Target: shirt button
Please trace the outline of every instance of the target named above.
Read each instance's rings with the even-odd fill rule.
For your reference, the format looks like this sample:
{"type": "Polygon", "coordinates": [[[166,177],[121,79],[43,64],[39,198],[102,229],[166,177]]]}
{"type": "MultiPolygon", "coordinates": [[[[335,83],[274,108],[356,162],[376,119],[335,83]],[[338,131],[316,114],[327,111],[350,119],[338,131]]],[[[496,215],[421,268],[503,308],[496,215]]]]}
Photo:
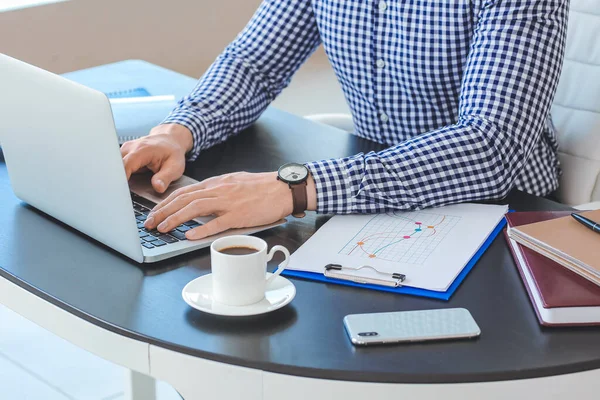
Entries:
{"type": "Polygon", "coordinates": [[[384,68],[385,66],[385,61],[382,59],[380,59],[376,61],[376,66],[380,69],[384,68]]]}
{"type": "Polygon", "coordinates": [[[379,11],[385,11],[387,8],[387,3],[384,1],[380,1],[378,4],[379,11]]]}
{"type": "Polygon", "coordinates": [[[383,113],[381,113],[380,116],[380,121],[384,123],[388,122],[389,120],[389,118],[387,114],[383,113]]]}

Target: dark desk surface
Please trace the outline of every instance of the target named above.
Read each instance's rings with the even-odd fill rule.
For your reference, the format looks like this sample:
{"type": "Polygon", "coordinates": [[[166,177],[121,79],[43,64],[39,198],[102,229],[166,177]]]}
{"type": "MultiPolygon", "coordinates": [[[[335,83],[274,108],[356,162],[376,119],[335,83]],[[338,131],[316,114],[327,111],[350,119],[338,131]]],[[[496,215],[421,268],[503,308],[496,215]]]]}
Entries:
{"type": "MultiPolygon", "coordinates": [[[[538,323],[503,238],[498,237],[448,303],[439,301],[293,279],[298,295],[289,306],[268,315],[238,319],[216,317],[191,309],[181,299],[181,290],[187,282],[210,271],[209,249],[202,250],[154,265],[137,265],[82,235],[23,204],[11,192],[3,159],[0,154],[0,276],[62,308],[92,323],[125,336],[206,359],[280,373],[319,378],[361,381],[409,383],[469,382],[528,378],[600,368],[599,328],[543,328],[538,323]],[[365,348],[354,348],[346,336],[342,323],[344,315],[355,313],[463,307],[470,310],[483,332],[477,340],[365,348]]],[[[282,112],[270,109],[257,124],[229,142],[204,153],[198,161],[188,166],[186,173],[198,179],[235,170],[260,171],[273,170],[286,161],[299,161],[347,155],[379,148],[377,145],[282,112]]],[[[329,218],[310,214],[303,220],[291,219],[287,224],[260,234],[270,245],[281,244],[294,251],[329,218]]],[[[507,199],[512,208],[519,210],[560,209],[556,203],[515,192],[507,199]]]]}

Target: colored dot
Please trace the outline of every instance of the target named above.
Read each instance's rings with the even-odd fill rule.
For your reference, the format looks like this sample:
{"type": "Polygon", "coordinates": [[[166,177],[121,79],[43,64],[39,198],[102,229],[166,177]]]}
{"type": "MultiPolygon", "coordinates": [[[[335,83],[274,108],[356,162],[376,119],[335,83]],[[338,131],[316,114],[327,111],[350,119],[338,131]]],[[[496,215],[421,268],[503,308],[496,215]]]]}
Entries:
{"type": "Polygon", "coordinates": [[[364,242],[360,241],[356,243],[358,244],[357,245],[361,246],[364,245],[364,242]]]}
{"type": "Polygon", "coordinates": [[[415,229],[416,233],[417,232],[423,231],[419,228],[415,229]]]}
{"type": "Polygon", "coordinates": [[[409,239],[412,237],[410,236],[403,236],[404,239],[409,239]]]}
{"type": "Polygon", "coordinates": [[[419,222],[415,222],[416,225],[420,225],[423,223],[419,222]]]}
{"type": "Polygon", "coordinates": [[[369,254],[369,258],[374,258],[377,256],[374,254],[369,254]]]}
{"type": "Polygon", "coordinates": [[[427,228],[434,229],[434,226],[427,226],[427,228]]]}

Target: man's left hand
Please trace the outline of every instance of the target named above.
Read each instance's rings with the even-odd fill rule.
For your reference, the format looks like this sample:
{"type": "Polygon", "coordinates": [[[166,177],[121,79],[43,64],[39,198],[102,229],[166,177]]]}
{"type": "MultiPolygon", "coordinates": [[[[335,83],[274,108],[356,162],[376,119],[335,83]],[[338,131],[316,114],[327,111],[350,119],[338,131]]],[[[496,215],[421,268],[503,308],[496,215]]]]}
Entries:
{"type": "Polygon", "coordinates": [[[186,233],[186,237],[191,240],[196,240],[219,233],[232,228],[252,227],[273,223],[291,214],[293,207],[292,194],[287,184],[277,180],[277,172],[261,173],[239,172],[210,178],[199,183],[182,188],[175,191],[153,209],[145,223],[145,227],[149,229],[157,228],[161,233],[171,231],[181,224],[197,217],[215,215],[215,219],[186,233]]]}

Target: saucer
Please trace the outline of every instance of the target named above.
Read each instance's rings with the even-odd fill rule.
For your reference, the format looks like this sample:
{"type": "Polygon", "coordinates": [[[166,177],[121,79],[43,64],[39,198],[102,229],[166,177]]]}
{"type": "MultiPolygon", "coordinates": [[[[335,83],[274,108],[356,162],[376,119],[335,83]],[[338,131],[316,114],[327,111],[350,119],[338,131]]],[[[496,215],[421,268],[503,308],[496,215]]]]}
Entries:
{"type": "MultiPolygon", "coordinates": [[[[268,286],[265,294],[265,298],[259,302],[254,304],[243,306],[231,306],[219,303],[213,299],[212,290],[212,274],[208,274],[197,278],[188,283],[182,291],[182,296],[185,302],[190,306],[200,311],[212,314],[224,316],[249,316],[262,314],[274,311],[285,306],[291,302],[295,296],[296,292],[294,284],[287,279],[281,276],[276,277],[268,286]]],[[[267,273],[267,277],[271,276],[271,273],[267,273]]]]}

